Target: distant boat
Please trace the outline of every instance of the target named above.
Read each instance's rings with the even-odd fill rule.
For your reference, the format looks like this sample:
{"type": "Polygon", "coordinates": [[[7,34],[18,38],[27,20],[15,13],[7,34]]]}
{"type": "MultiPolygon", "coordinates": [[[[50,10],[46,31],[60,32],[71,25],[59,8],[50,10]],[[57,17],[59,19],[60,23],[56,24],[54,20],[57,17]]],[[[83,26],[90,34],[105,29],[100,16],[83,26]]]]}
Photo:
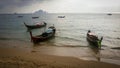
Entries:
{"type": "Polygon", "coordinates": [[[65,16],[58,16],[58,18],[65,18],[65,16]]]}
{"type": "Polygon", "coordinates": [[[32,17],[32,19],[36,19],[40,17],[32,17]]]}
{"type": "Polygon", "coordinates": [[[108,14],[106,15],[113,15],[110,13],[108,14]]]}
{"type": "Polygon", "coordinates": [[[18,18],[22,18],[24,16],[18,16],[18,18]]]}
{"type": "Polygon", "coordinates": [[[31,42],[33,42],[35,44],[36,43],[44,41],[49,39],[53,37],[54,37],[56,30],[54,26],[50,26],[46,31],[41,34],[42,35],[33,36],[31,31],[30,30],[31,42]]]}

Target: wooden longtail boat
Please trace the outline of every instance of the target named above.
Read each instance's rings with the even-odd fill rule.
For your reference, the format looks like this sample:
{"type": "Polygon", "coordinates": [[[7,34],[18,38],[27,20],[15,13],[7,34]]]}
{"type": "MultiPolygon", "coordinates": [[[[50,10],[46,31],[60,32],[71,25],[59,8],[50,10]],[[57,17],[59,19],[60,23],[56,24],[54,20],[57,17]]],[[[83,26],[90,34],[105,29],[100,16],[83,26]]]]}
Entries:
{"type": "Polygon", "coordinates": [[[54,37],[56,30],[54,26],[50,26],[47,30],[40,35],[34,36],[33,36],[31,31],[30,30],[31,41],[34,43],[36,43],[44,41],[49,39],[53,37],[54,37]]]}
{"type": "Polygon", "coordinates": [[[99,38],[95,35],[89,30],[87,34],[87,39],[89,43],[98,48],[101,48],[101,43],[103,39],[103,37],[100,38],[102,39],[97,39],[99,38]]]}
{"type": "Polygon", "coordinates": [[[40,24],[31,25],[27,25],[24,21],[24,25],[29,29],[34,29],[43,27],[47,25],[48,24],[44,22],[40,24]]]}

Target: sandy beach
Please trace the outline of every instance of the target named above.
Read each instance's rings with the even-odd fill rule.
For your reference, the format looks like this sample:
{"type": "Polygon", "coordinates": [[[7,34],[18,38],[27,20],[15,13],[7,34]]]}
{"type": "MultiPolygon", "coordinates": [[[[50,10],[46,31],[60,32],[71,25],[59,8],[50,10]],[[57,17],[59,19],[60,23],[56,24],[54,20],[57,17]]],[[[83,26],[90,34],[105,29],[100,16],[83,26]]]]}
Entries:
{"type": "Polygon", "coordinates": [[[14,48],[0,48],[0,68],[108,68],[106,67],[111,68],[119,68],[120,66],[118,65],[101,62],[93,61],[88,61],[77,59],[79,58],[69,57],[57,56],[53,55],[41,54],[34,51],[31,51],[31,52],[18,49],[14,48]]]}

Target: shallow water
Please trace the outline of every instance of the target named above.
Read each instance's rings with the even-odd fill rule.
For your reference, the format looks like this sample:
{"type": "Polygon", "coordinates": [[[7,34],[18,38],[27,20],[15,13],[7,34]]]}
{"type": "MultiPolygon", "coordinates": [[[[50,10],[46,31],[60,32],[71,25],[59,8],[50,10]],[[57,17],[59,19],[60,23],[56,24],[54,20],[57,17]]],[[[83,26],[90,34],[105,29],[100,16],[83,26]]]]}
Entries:
{"type": "MultiPolygon", "coordinates": [[[[20,15],[8,14],[1,14],[0,17],[0,47],[9,47],[24,48],[22,49],[27,48],[27,50],[32,50],[37,52],[55,55],[66,56],[71,56],[76,57],[82,59],[91,60],[104,61],[113,61],[111,62],[116,63],[120,64],[120,63],[117,62],[120,60],[120,49],[119,51],[120,43],[120,14],[114,14],[110,16],[106,14],[52,14],[40,15],[26,14],[22,14],[23,17],[17,17],[20,15]],[[47,23],[47,27],[48,27],[54,24],[54,25],[56,28],[57,29],[55,37],[49,40],[36,45],[33,45],[30,40],[30,36],[28,31],[27,33],[27,29],[24,25],[23,22],[25,22],[28,24],[33,24],[41,21],[45,21],[47,23]],[[98,49],[94,48],[91,47],[86,40],[86,34],[88,30],[91,30],[97,34],[99,38],[103,35],[102,50],[99,51],[98,49]],[[65,15],[65,18],[58,18],[58,16],[63,16],[61,15],[65,15]],[[35,19],[33,19],[31,18],[35,16],[39,16],[39,18],[35,19]],[[46,46],[40,46],[42,45],[48,45],[46,46]],[[7,46],[2,46],[2,45],[6,45],[7,46]],[[17,45],[20,44],[22,45],[17,45]]],[[[41,34],[47,28],[42,28],[40,29],[36,29],[32,30],[33,34],[34,35],[41,34]]]]}
{"type": "MultiPolygon", "coordinates": [[[[28,24],[32,24],[43,21],[47,22],[48,25],[46,26],[50,26],[54,24],[57,30],[55,40],[54,38],[51,42],[57,45],[61,45],[61,46],[65,45],[80,46],[85,46],[87,45],[86,40],[86,34],[88,30],[91,30],[97,34],[99,38],[100,37],[103,36],[104,38],[102,44],[109,47],[119,47],[120,43],[119,34],[120,36],[120,21],[120,15],[114,14],[111,16],[104,14],[54,14],[40,15],[36,15],[40,17],[36,19],[32,19],[33,15],[34,17],[35,15],[26,14],[22,15],[24,17],[20,18],[18,16],[20,15],[9,15],[5,14],[7,15],[0,15],[0,38],[3,39],[13,39],[18,40],[29,41],[29,33],[28,33],[26,28],[23,23],[24,22],[26,22],[28,24]],[[67,17],[63,18],[58,18],[59,15],[64,15],[67,17]]],[[[34,30],[33,29],[33,33],[34,35],[41,34],[43,31],[44,33],[45,28],[40,29],[34,30]]]]}

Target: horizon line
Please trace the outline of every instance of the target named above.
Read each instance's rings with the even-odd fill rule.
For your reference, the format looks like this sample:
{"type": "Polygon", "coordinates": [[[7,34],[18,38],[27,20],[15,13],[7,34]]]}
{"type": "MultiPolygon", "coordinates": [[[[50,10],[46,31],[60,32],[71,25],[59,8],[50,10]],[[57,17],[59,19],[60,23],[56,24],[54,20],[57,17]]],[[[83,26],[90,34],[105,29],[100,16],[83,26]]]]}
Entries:
{"type": "MultiPolygon", "coordinates": [[[[80,14],[78,13],[83,14],[109,14],[107,13],[114,14],[120,14],[120,12],[56,12],[50,13],[52,12],[49,12],[45,13],[42,14],[80,14]]],[[[24,12],[20,13],[15,12],[13,13],[0,13],[1,14],[41,14],[41,13],[22,13],[24,12]]]]}

